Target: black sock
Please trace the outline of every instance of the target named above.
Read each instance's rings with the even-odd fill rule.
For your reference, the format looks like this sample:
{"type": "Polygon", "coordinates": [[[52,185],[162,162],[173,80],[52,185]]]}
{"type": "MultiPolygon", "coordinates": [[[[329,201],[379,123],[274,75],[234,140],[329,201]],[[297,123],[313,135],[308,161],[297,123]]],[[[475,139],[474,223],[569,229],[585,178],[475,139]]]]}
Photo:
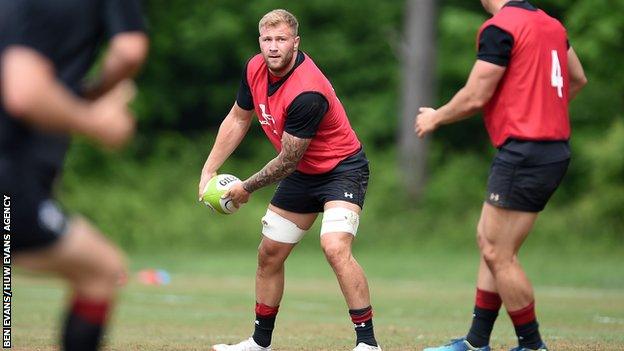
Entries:
{"type": "Polygon", "coordinates": [[[537,349],[543,344],[539,330],[539,325],[535,319],[533,321],[522,325],[516,326],[515,329],[518,338],[519,344],[522,348],[537,349]]]}
{"type": "Polygon", "coordinates": [[[372,318],[372,306],[367,307],[362,309],[356,310],[349,310],[350,315],[355,328],[356,336],[356,346],[360,343],[364,343],[373,346],[378,346],[377,342],[374,335],[374,330],[372,318]]]}
{"type": "Polygon", "coordinates": [[[92,323],[84,319],[80,316],[74,313],[70,313],[67,318],[64,329],[62,338],[63,348],[64,351],[93,351],[97,350],[103,333],[103,329],[102,325],[92,323]]]}
{"type": "Polygon", "coordinates": [[[98,349],[103,333],[110,306],[110,302],[105,300],[97,301],[77,296],[72,301],[69,312],[66,319],[62,336],[62,349],[65,351],[94,351],[98,349]]]}
{"type": "Polygon", "coordinates": [[[272,334],[274,327],[276,316],[268,317],[262,317],[256,314],[255,327],[253,336],[253,340],[259,345],[263,347],[267,347],[271,345],[272,334]]]}
{"type": "Polygon", "coordinates": [[[472,324],[467,335],[467,340],[473,347],[483,347],[489,344],[490,337],[493,327],[498,315],[498,311],[485,309],[475,306],[473,315],[472,324]]]}

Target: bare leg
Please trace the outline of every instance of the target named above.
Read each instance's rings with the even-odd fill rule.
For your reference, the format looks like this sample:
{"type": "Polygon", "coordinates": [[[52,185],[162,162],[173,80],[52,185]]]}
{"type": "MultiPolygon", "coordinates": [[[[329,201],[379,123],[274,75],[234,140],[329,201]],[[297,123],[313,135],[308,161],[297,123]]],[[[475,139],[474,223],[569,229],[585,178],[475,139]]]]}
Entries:
{"type": "MultiPolygon", "coordinates": [[[[295,245],[277,242],[264,236],[259,246],[258,265],[256,277],[256,294],[257,302],[270,306],[278,306],[282,298],[284,286],[284,263],[290,253],[295,245]]],[[[302,214],[294,213],[280,209],[270,204],[269,209],[294,223],[300,228],[306,230],[310,228],[318,214],[302,214]]]]}
{"type": "Polygon", "coordinates": [[[480,230],[478,237],[482,258],[491,272],[490,278],[485,271],[482,275],[480,270],[480,283],[486,286],[491,284],[491,276],[495,277],[496,289],[501,296],[508,311],[514,311],[525,307],[534,300],[533,291],[531,284],[523,270],[519,262],[517,254],[522,244],[528,235],[537,217],[537,213],[516,211],[499,208],[485,203],[483,209],[480,230]]]}
{"type": "Polygon", "coordinates": [[[539,213],[517,211],[498,208],[486,203],[483,208],[482,223],[479,240],[482,257],[494,278],[497,290],[512,320],[520,346],[529,349],[537,349],[543,345],[535,313],[534,296],[532,285],[523,270],[518,259],[518,251],[532,228],[539,213]]]}
{"type": "MultiPolygon", "coordinates": [[[[213,346],[213,351],[221,351],[264,350],[270,346],[278,308],[282,298],[284,289],[284,264],[289,255],[296,244],[285,243],[276,241],[264,235],[258,250],[258,266],[256,276],[256,317],[253,337],[235,345],[229,345],[221,344],[213,346]]],[[[310,228],[317,216],[317,213],[305,214],[292,213],[269,204],[269,209],[273,212],[295,224],[299,229],[306,230],[310,228]]]]}
{"type": "Polygon", "coordinates": [[[92,226],[84,219],[75,219],[70,224],[66,234],[59,241],[49,248],[33,251],[22,252],[15,255],[15,264],[34,271],[55,273],[59,274],[69,282],[73,295],[67,314],[63,335],[63,350],[97,350],[121,277],[125,277],[125,260],[121,252],[92,226]]]}
{"type": "Polygon", "coordinates": [[[16,253],[15,258],[15,264],[32,271],[57,273],[68,280],[74,293],[83,297],[96,300],[109,300],[114,297],[119,281],[126,273],[126,265],[125,258],[121,251],[103,236],[100,232],[84,219],[77,218],[72,221],[66,234],[52,247],[40,250],[16,253]]]}
{"type": "MultiPolygon", "coordinates": [[[[498,292],[495,279],[482,254],[481,253],[478,271],[477,284],[478,289],[487,291],[492,292],[498,292]]],[[[484,241],[483,233],[485,232],[484,226],[484,222],[483,217],[484,213],[482,212],[477,229],[477,241],[479,246],[482,251],[483,247],[487,245],[484,241]]]]}
{"type": "MultiPolygon", "coordinates": [[[[370,305],[370,299],[368,283],[363,270],[352,254],[351,248],[354,238],[353,234],[347,233],[326,233],[321,236],[321,246],[330,265],[334,271],[349,309],[360,309],[370,305]]],[[[359,214],[360,210],[359,206],[347,202],[339,201],[333,201],[326,204],[325,209],[336,207],[340,207],[347,208],[359,214]]]]}
{"type": "MultiPolygon", "coordinates": [[[[354,240],[354,235],[348,232],[329,232],[321,235],[321,245],[327,260],[335,273],[342,292],[348,306],[351,319],[354,324],[356,335],[356,349],[365,349],[370,350],[372,346],[377,351],[377,342],[375,338],[372,317],[372,310],[368,283],[366,277],[362,268],[352,254],[352,244],[354,240]]],[[[332,201],[325,204],[325,210],[336,207],[346,208],[359,214],[361,210],[360,207],[354,204],[342,201],[332,201]]]]}

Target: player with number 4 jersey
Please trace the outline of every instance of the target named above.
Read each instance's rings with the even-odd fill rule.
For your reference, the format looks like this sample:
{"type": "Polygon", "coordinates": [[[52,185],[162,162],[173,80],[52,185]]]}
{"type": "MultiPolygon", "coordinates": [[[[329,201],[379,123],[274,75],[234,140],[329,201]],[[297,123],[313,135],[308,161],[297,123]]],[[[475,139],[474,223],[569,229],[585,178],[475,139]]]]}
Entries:
{"type": "Polygon", "coordinates": [[[539,333],[532,287],[520,265],[517,254],[538,216],[564,177],[570,161],[568,103],[586,83],[582,65],[568,41],[566,31],[562,24],[527,1],[481,0],[483,7],[493,16],[480,27],[477,39],[477,60],[465,86],[445,105],[437,109],[421,107],[415,122],[415,131],[419,137],[423,137],[441,125],[456,122],[482,110],[486,127],[492,143],[498,150],[490,170],[486,196],[477,230],[477,237],[481,255],[472,324],[466,336],[453,340],[444,346],[426,349],[426,351],[441,351],[490,350],[489,338],[500,307],[504,304],[514,326],[519,345],[513,351],[548,350],[539,333]]]}

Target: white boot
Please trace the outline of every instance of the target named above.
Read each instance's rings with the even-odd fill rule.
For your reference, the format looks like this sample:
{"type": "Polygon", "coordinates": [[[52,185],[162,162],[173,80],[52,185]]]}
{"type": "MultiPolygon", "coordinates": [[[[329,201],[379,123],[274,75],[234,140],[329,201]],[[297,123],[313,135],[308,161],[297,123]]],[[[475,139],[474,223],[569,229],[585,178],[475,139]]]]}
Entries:
{"type": "Polygon", "coordinates": [[[381,347],[379,346],[372,346],[364,343],[360,343],[352,350],[355,351],[382,351],[381,347]]]}
{"type": "MultiPolygon", "coordinates": [[[[222,344],[215,345],[212,347],[212,351],[270,351],[272,350],[270,346],[266,347],[262,347],[255,342],[251,336],[250,338],[241,342],[237,344],[232,345],[222,344]]],[[[364,350],[370,350],[368,349],[361,349],[364,350]]],[[[369,349],[372,350],[378,350],[376,349],[369,349]]]]}

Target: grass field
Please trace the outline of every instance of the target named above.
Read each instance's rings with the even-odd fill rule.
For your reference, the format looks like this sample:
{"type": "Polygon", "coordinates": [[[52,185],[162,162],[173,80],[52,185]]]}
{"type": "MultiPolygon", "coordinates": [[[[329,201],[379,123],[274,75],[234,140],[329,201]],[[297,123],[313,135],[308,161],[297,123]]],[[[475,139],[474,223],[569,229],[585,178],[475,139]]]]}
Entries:
{"type": "MultiPolygon", "coordinates": [[[[132,257],[133,273],[142,268],[165,268],[172,274],[172,283],[166,286],[144,286],[133,279],[123,292],[107,342],[107,350],[208,350],[212,343],[238,341],[249,336],[252,330],[253,286],[255,267],[255,253],[251,251],[192,254],[182,252],[153,255],[140,254],[132,257]]],[[[369,277],[375,310],[376,334],[385,350],[421,350],[423,346],[440,343],[466,332],[471,314],[474,290],[473,280],[478,257],[469,250],[460,254],[424,248],[414,252],[355,252],[369,277]]],[[[538,252],[534,251],[521,258],[535,285],[542,333],[552,350],[624,350],[624,259],[621,253],[599,254],[538,252]]],[[[273,344],[275,350],[350,350],[353,346],[353,332],[343,300],[333,274],[318,250],[314,250],[311,239],[304,250],[295,251],[288,261],[286,291],[277,321],[273,344]]],[[[58,281],[18,272],[14,274],[13,341],[15,350],[53,350],[65,291],[58,281]]],[[[514,345],[515,339],[509,318],[502,312],[494,331],[492,345],[494,350],[506,350],[514,345]]]]}

